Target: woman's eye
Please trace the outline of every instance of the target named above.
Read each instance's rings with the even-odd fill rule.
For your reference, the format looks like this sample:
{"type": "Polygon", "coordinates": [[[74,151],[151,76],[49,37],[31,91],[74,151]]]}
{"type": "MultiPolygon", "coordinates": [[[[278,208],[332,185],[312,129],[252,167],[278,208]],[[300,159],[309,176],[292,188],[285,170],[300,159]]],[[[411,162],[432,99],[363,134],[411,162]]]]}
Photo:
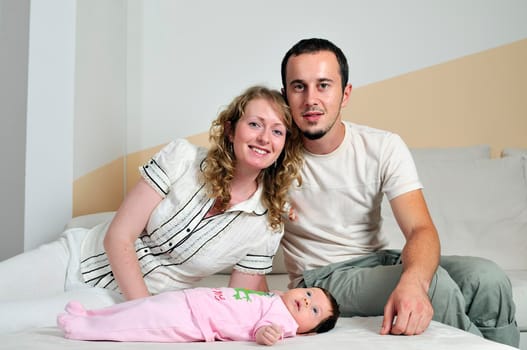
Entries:
{"type": "Polygon", "coordinates": [[[252,127],[258,127],[259,125],[258,123],[254,122],[248,122],[248,125],[252,127]]]}
{"type": "Polygon", "coordinates": [[[284,134],[285,133],[281,130],[274,130],[273,133],[278,136],[283,136],[284,134]]]}

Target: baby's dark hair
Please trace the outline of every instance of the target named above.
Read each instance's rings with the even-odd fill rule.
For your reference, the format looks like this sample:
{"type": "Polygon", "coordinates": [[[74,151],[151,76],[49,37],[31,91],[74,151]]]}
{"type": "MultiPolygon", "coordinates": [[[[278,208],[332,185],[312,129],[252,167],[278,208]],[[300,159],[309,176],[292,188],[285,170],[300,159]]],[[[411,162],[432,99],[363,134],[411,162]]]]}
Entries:
{"type": "Polygon", "coordinates": [[[324,288],[320,287],[313,287],[321,289],[324,293],[329,299],[331,304],[332,310],[332,314],[327,318],[322,321],[316,326],[312,329],[305,333],[323,333],[327,332],[335,327],[337,321],[340,315],[339,305],[336,300],[330,292],[324,288]]]}

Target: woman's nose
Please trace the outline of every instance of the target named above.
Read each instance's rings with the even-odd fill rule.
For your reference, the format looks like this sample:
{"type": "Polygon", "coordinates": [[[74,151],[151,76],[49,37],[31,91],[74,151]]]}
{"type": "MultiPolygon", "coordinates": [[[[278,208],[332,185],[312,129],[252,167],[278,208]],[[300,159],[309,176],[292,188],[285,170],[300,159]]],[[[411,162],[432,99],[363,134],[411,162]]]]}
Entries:
{"type": "Polygon", "coordinates": [[[269,141],[269,137],[268,133],[270,133],[266,130],[262,130],[259,134],[257,138],[257,140],[263,144],[267,144],[269,141]]]}

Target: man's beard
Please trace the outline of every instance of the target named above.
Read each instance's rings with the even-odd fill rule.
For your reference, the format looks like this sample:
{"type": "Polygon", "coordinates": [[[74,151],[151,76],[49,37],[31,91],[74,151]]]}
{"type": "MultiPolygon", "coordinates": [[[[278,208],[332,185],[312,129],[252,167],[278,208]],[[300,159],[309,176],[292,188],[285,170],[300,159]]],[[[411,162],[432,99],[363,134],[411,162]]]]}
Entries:
{"type": "Polygon", "coordinates": [[[310,140],[317,140],[323,137],[327,132],[327,130],[318,130],[320,131],[313,132],[309,132],[307,131],[303,132],[303,136],[310,140]]]}
{"type": "Polygon", "coordinates": [[[337,118],[336,117],[326,129],[325,129],[314,131],[302,131],[304,137],[310,140],[316,140],[320,139],[326,135],[333,127],[335,124],[337,120],[337,118]]]}

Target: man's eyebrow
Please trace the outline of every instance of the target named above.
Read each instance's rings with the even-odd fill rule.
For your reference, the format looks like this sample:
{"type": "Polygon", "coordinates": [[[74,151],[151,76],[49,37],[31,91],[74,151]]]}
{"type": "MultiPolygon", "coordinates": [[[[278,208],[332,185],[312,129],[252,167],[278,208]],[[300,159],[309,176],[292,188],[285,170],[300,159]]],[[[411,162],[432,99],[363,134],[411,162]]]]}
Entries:
{"type": "MultiPolygon", "coordinates": [[[[304,84],[305,86],[305,81],[301,79],[295,79],[291,81],[290,80],[289,85],[298,84],[304,84]]],[[[316,79],[318,83],[329,82],[333,83],[334,81],[333,79],[329,78],[327,78],[323,77],[323,78],[316,79]]]]}
{"type": "Polygon", "coordinates": [[[298,84],[304,84],[304,81],[300,79],[296,79],[291,81],[290,80],[289,85],[298,84]]]}

